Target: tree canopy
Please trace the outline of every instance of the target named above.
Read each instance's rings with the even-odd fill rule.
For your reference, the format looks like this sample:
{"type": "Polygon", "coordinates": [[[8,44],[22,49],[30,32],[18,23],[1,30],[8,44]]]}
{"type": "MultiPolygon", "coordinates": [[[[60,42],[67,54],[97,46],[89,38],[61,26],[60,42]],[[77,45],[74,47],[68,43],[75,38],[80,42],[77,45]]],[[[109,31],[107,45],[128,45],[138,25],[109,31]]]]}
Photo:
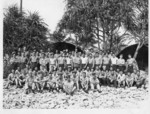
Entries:
{"type": "Polygon", "coordinates": [[[45,44],[47,44],[46,41],[46,34],[48,31],[48,27],[44,21],[39,15],[38,12],[36,12],[30,13],[32,12],[27,13],[23,11],[20,13],[19,9],[16,5],[12,5],[5,10],[4,15],[3,23],[4,25],[4,38],[3,36],[4,41],[3,46],[4,44],[4,54],[5,52],[9,53],[18,48],[21,46],[25,46],[30,50],[34,49],[34,48],[38,49],[40,48],[44,48],[45,44]]]}
{"type": "Polygon", "coordinates": [[[118,50],[123,43],[122,41],[127,40],[125,36],[136,39],[137,36],[141,39],[142,39],[139,31],[141,30],[146,32],[148,27],[148,0],[95,0],[66,0],[66,12],[65,12],[63,17],[61,20],[58,25],[57,31],[59,31],[59,33],[66,32],[65,34],[69,34],[73,33],[78,41],[77,40],[78,44],[86,45],[92,42],[92,44],[97,43],[98,43],[100,51],[101,50],[107,50],[111,51],[113,50],[118,51],[118,50]],[[124,28],[124,32],[120,35],[120,31],[123,27],[124,28]],[[145,24],[145,28],[141,28],[142,22],[144,26],[145,24]],[[139,34],[137,35],[135,36],[134,34],[139,34]]]}

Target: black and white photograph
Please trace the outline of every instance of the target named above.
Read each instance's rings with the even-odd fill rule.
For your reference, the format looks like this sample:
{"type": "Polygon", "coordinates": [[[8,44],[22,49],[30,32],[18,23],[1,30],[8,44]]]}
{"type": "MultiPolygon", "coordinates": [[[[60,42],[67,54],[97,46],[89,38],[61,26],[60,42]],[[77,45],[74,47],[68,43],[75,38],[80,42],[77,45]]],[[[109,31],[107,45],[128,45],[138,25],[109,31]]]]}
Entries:
{"type": "Polygon", "coordinates": [[[148,0],[3,0],[2,5],[3,45],[2,69],[3,73],[1,77],[2,83],[2,108],[5,109],[139,109],[143,107],[145,102],[149,100],[149,70],[148,64],[149,60],[148,56],[149,52],[148,32],[149,24],[148,18],[149,14],[148,7],[148,0]]]}

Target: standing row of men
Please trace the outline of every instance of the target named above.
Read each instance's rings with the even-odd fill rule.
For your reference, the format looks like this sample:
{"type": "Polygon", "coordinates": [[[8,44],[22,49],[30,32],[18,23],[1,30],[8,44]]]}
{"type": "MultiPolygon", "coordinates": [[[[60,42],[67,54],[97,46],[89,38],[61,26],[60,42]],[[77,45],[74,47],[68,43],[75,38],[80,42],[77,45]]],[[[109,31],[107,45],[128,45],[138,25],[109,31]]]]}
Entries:
{"type": "Polygon", "coordinates": [[[88,67],[91,69],[95,69],[97,66],[101,69],[107,68],[105,69],[109,71],[110,67],[113,67],[113,70],[117,70],[118,69],[124,72],[125,71],[127,71],[131,73],[133,72],[133,69],[138,69],[137,66],[135,59],[130,56],[132,55],[128,55],[128,59],[126,62],[123,58],[123,55],[119,55],[121,56],[118,58],[113,53],[107,54],[109,53],[97,53],[99,52],[93,53],[88,53],[88,54],[77,52],[79,53],[73,52],[69,52],[66,50],[58,54],[58,52],[57,50],[55,54],[50,52],[43,52],[41,49],[41,53],[37,52],[34,50],[34,51],[29,53],[23,52],[18,53],[17,56],[14,52],[12,55],[9,59],[9,61],[7,58],[7,63],[8,61],[10,65],[11,63],[12,68],[15,69],[18,67],[20,67],[20,69],[24,68],[27,63],[32,69],[33,70],[36,66],[40,71],[40,66],[45,66],[48,71],[50,70],[52,66],[56,69],[59,67],[62,67],[62,69],[66,69],[66,68],[70,67],[73,69],[75,68],[80,69],[84,69],[88,67]]]}

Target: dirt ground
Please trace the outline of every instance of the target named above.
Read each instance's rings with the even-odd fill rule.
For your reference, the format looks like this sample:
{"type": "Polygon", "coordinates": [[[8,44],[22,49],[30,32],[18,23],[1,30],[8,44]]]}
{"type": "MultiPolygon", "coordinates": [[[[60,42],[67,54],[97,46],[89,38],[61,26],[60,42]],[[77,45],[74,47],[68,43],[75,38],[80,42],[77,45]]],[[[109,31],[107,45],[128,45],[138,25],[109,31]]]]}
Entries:
{"type": "Polygon", "coordinates": [[[21,109],[21,108],[25,109],[29,108],[30,109],[86,109],[105,108],[131,108],[140,108],[142,103],[146,100],[148,99],[148,90],[142,88],[138,89],[135,87],[127,88],[125,89],[121,88],[103,87],[102,86],[102,91],[101,93],[95,92],[93,93],[91,92],[88,94],[81,91],[79,92],[77,92],[72,96],[67,95],[63,93],[53,93],[45,91],[42,93],[38,93],[34,94],[32,93],[27,95],[25,94],[23,89],[14,89],[13,87],[10,89],[4,89],[3,92],[3,108],[6,109],[21,109]]]}

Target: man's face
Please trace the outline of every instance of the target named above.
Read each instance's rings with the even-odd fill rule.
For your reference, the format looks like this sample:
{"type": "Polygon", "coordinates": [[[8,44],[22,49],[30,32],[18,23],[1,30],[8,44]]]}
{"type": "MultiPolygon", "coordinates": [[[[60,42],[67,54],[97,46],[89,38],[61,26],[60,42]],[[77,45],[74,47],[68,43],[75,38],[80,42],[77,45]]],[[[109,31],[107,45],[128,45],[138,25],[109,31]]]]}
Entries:
{"type": "Polygon", "coordinates": [[[94,73],[93,75],[93,79],[96,79],[96,75],[94,73]]]}
{"type": "Polygon", "coordinates": [[[72,81],[71,80],[69,75],[67,78],[68,82],[72,81]]]}
{"type": "Polygon", "coordinates": [[[22,56],[24,56],[24,53],[21,53],[22,56]]]}
{"type": "Polygon", "coordinates": [[[37,55],[40,53],[36,52],[36,56],[37,55]]]}
{"type": "Polygon", "coordinates": [[[34,72],[33,70],[32,75],[35,75],[35,71],[34,72]]]}
{"type": "Polygon", "coordinates": [[[74,67],[74,71],[77,71],[76,67],[75,69],[74,67]]]}
{"type": "Polygon", "coordinates": [[[86,77],[86,73],[84,71],[83,75],[84,79],[86,77]]]}
{"type": "Polygon", "coordinates": [[[87,70],[89,70],[89,67],[87,67],[87,70]]]}
{"type": "Polygon", "coordinates": [[[130,75],[129,71],[128,73],[127,73],[129,77],[130,75]]]}
{"type": "Polygon", "coordinates": [[[13,58],[14,57],[17,55],[13,54],[13,58]]]}
{"type": "Polygon", "coordinates": [[[32,73],[32,71],[30,69],[28,73],[29,73],[30,76],[32,73]]]}
{"type": "Polygon", "coordinates": [[[131,55],[128,55],[129,59],[131,58],[131,55]]]}
{"type": "Polygon", "coordinates": [[[76,73],[73,73],[74,78],[76,75],[76,73]]]}
{"type": "Polygon", "coordinates": [[[106,69],[106,67],[103,67],[104,72],[106,69]]]}
{"type": "Polygon", "coordinates": [[[115,54],[113,54],[113,57],[115,57],[115,54]]]}
{"type": "Polygon", "coordinates": [[[71,69],[72,68],[68,67],[68,71],[71,71],[71,69]]]}
{"type": "Polygon", "coordinates": [[[12,70],[12,73],[14,73],[14,70],[12,70]]]}
{"type": "Polygon", "coordinates": [[[121,72],[120,70],[120,74],[123,74],[122,70],[121,72]]]}
{"type": "Polygon", "coordinates": [[[135,70],[132,72],[136,73],[138,71],[135,70]]]}
{"type": "Polygon", "coordinates": [[[52,74],[50,73],[49,72],[49,77],[52,78],[52,74]]]}
{"type": "Polygon", "coordinates": [[[35,55],[35,51],[34,50],[33,55],[35,55]]]}
{"type": "Polygon", "coordinates": [[[26,72],[23,70],[21,70],[21,73],[24,74],[26,72]]]}
{"type": "Polygon", "coordinates": [[[85,57],[85,54],[83,54],[83,57],[85,57]]]}
{"type": "Polygon", "coordinates": [[[120,55],[121,60],[123,57],[123,55],[120,55]]]}
{"type": "Polygon", "coordinates": [[[112,71],[113,69],[111,66],[110,70],[112,71]]]}
{"type": "Polygon", "coordinates": [[[37,71],[37,67],[35,67],[35,71],[37,71]]]}
{"type": "Polygon", "coordinates": [[[96,70],[99,70],[99,67],[97,65],[96,70]]]}
{"type": "Polygon", "coordinates": [[[23,47],[24,52],[26,49],[26,47],[23,47]]]}
{"type": "Polygon", "coordinates": [[[89,57],[92,58],[92,54],[90,54],[89,57]]]}
{"type": "Polygon", "coordinates": [[[140,72],[138,70],[137,75],[140,76],[140,72]]]}
{"type": "Polygon", "coordinates": [[[54,58],[54,55],[52,53],[51,57],[54,58]]]}
{"type": "Polygon", "coordinates": [[[61,69],[63,68],[59,67],[59,71],[63,70],[61,69]]]}

